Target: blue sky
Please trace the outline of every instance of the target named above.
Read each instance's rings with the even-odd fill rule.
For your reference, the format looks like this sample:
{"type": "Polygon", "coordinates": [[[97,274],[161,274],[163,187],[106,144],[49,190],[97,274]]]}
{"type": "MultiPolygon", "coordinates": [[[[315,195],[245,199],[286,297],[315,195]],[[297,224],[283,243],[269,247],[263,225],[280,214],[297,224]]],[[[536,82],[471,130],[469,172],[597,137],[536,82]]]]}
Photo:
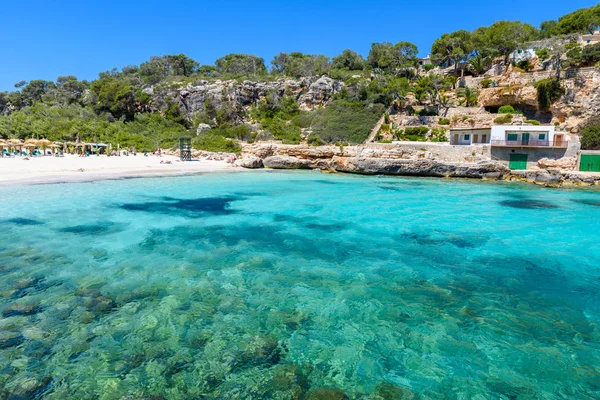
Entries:
{"type": "Polygon", "coordinates": [[[318,1],[288,2],[266,1],[243,2],[233,1],[146,1],[82,0],[74,1],[19,0],[2,2],[3,17],[0,23],[0,90],[13,90],[14,83],[23,80],[41,79],[54,80],[60,75],[74,75],[81,79],[96,79],[99,72],[143,62],[153,55],[184,53],[204,64],[211,64],[222,55],[237,52],[255,54],[264,58],[268,66],[273,56],[282,51],[297,51],[335,56],[348,47],[366,56],[372,42],[388,41],[393,43],[403,40],[415,43],[423,56],[428,53],[432,42],[442,34],[459,29],[473,29],[502,19],[521,20],[538,26],[541,21],[552,19],[579,8],[593,6],[595,2],[576,0],[569,1],[541,0],[492,2],[488,1],[386,1],[318,1]]]}

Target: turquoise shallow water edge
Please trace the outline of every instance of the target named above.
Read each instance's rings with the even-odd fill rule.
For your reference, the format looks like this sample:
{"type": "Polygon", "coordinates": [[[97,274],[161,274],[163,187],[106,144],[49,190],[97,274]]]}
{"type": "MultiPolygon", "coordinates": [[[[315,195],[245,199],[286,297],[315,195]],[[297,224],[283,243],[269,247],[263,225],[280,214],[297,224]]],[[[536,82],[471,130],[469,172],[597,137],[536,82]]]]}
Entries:
{"type": "Polygon", "coordinates": [[[190,399],[194,398],[259,399],[341,398],[388,399],[600,399],[600,192],[592,190],[551,190],[528,185],[419,178],[371,177],[300,172],[253,172],[0,188],[0,398],[97,399],[190,399]]]}

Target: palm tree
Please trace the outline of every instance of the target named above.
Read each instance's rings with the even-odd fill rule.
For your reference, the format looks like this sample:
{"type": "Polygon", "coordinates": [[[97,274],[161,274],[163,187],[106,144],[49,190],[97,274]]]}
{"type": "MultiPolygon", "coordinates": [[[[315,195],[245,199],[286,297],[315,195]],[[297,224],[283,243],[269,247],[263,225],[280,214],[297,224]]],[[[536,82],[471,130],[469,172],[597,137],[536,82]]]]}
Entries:
{"type": "Polygon", "coordinates": [[[470,87],[466,86],[458,89],[456,93],[458,98],[461,99],[460,103],[465,105],[468,107],[475,106],[478,101],[478,91],[470,87]]]}
{"type": "Polygon", "coordinates": [[[481,55],[476,55],[470,59],[468,65],[468,69],[475,74],[478,75],[484,74],[490,68],[491,62],[490,57],[485,57],[481,55]]]}

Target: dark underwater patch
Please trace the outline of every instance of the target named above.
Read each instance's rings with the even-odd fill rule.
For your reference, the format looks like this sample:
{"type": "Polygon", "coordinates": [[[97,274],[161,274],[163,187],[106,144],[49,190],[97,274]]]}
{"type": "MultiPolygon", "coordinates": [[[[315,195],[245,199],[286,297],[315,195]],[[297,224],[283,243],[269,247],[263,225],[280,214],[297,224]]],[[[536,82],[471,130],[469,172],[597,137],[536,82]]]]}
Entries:
{"type": "Polygon", "coordinates": [[[312,180],[311,182],[322,184],[333,185],[337,185],[341,183],[339,182],[338,182],[327,180],[320,179],[318,180],[312,180]]]}
{"type": "Polygon", "coordinates": [[[227,195],[223,197],[215,197],[192,199],[179,199],[167,197],[162,198],[163,201],[136,203],[126,203],[119,206],[119,208],[130,211],[138,211],[152,213],[183,216],[193,218],[198,218],[205,214],[220,215],[232,214],[236,212],[229,209],[230,203],[240,198],[227,195]]]}
{"type": "Polygon", "coordinates": [[[473,248],[480,247],[488,241],[488,237],[475,233],[448,232],[435,230],[429,233],[419,232],[409,232],[403,233],[398,236],[398,239],[403,242],[412,241],[420,245],[440,246],[449,245],[462,249],[467,248],[473,248]]]}
{"type": "Polygon", "coordinates": [[[383,190],[399,192],[404,190],[402,188],[395,186],[391,186],[387,185],[385,186],[378,186],[378,188],[383,190]]]}
{"type": "Polygon", "coordinates": [[[600,207],[600,200],[582,199],[573,199],[572,201],[580,204],[589,205],[593,206],[600,207]]]}
{"type": "Polygon", "coordinates": [[[298,216],[294,216],[282,214],[275,214],[273,218],[273,222],[290,222],[297,225],[313,230],[319,230],[327,232],[334,232],[343,230],[347,228],[347,225],[342,223],[329,223],[323,222],[318,218],[310,216],[302,217],[298,216]]]}
{"type": "Polygon", "coordinates": [[[499,204],[505,207],[508,207],[520,209],[557,209],[562,207],[548,202],[538,200],[528,199],[524,199],[522,200],[508,200],[500,201],[499,204]]]}
{"type": "Polygon", "coordinates": [[[303,224],[306,228],[311,229],[319,230],[327,232],[334,232],[338,231],[343,230],[347,227],[343,224],[334,223],[330,224],[312,223],[303,224]]]}
{"type": "Polygon", "coordinates": [[[44,223],[39,221],[31,219],[25,218],[13,218],[11,219],[5,220],[5,222],[17,225],[24,226],[32,226],[41,225],[44,223]]]}
{"type": "Polygon", "coordinates": [[[58,231],[64,233],[69,233],[81,235],[97,236],[98,235],[105,235],[122,231],[120,225],[112,223],[105,223],[101,224],[85,224],[67,227],[59,229],[58,231]]]}

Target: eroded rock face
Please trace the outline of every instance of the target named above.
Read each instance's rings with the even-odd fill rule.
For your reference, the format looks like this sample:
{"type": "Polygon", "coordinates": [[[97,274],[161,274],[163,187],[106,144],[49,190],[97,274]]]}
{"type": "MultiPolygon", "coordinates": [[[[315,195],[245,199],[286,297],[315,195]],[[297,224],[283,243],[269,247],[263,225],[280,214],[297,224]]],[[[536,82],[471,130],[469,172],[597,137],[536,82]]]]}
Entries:
{"type": "Polygon", "coordinates": [[[248,107],[264,98],[268,93],[273,93],[279,96],[289,95],[297,97],[300,108],[306,110],[312,110],[329,102],[334,94],[341,90],[343,83],[324,76],[320,78],[314,77],[306,77],[298,79],[283,78],[270,82],[260,82],[244,81],[240,83],[234,80],[209,82],[200,80],[196,85],[189,84],[184,87],[167,89],[166,91],[152,90],[156,108],[160,108],[164,98],[170,97],[179,103],[187,113],[191,113],[205,110],[208,103],[217,108],[228,107],[237,110],[248,107]]]}
{"type": "Polygon", "coordinates": [[[265,167],[276,169],[310,169],[314,168],[312,160],[307,159],[303,159],[291,156],[269,156],[264,159],[263,163],[265,167]]]}
{"type": "Polygon", "coordinates": [[[391,158],[362,158],[334,157],[330,165],[335,171],[368,174],[382,174],[416,176],[455,177],[470,178],[479,178],[490,177],[489,173],[507,173],[509,170],[501,164],[494,162],[481,162],[476,164],[470,163],[452,163],[429,160],[425,159],[419,160],[389,159],[391,158]]]}
{"type": "Polygon", "coordinates": [[[300,108],[306,111],[312,110],[317,106],[326,104],[332,97],[332,96],[340,91],[342,87],[342,83],[325,76],[323,76],[310,85],[308,92],[302,95],[298,100],[300,108]]]}
{"type": "Polygon", "coordinates": [[[501,87],[482,89],[479,94],[479,107],[499,107],[504,105],[523,106],[527,106],[537,108],[538,104],[537,97],[537,90],[532,86],[526,86],[522,87],[515,87],[513,88],[501,87]]]}

